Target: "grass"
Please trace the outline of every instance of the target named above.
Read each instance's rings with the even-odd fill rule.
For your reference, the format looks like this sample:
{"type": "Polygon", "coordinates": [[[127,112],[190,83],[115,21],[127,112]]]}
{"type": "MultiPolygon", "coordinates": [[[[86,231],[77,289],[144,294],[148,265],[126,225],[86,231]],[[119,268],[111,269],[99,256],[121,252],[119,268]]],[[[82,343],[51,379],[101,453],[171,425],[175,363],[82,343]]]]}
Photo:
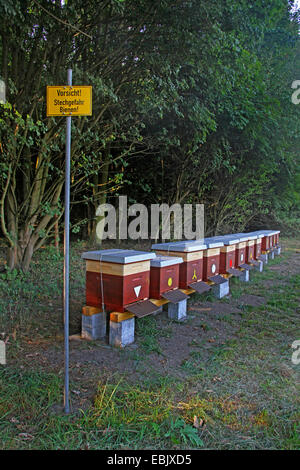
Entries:
{"type": "MultiPolygon", "coordinates": [[[[61,298],[63,286],[63,253],[57,253],[53,246],[49,246],[40,250],[37,257],[33,259],[29,272],[25,274],[16,270],[0,273],[0,292],[4,294],[0,296],[0,322],[2,331],[15,336],[24,336],[36,328],[42,337],[53,336],[61,333],[62,319],[62,303],[61,298]]],[[[70,261],[72,268],[70,279],[70,288],[72,292],[73,299],[80,303],[84,294],[85,278],[82,274],[82,263],[77,251],[83,251],[82,242],[75,243],[70,252],[70,261]]],[[[80,319],[79,315],[71,317],[73,321],[70,326],[71,333],[77,331],[80,319]]]]}
{"type": "MultiPolygon", "coordinates": [[[[263,273],[251,272],[251,282],[243,285],[237,280],[231,280],[231,298],[218,301],[218,306],[234,302],[240,309],[240,314],[212,315],[209,310],[202,313],[192,311],[192,319],[186,324],[172,323],[160,314],[154,317],[147,317],[137,322],[135,346],[118,351],[96,342],[79,344],[74,349],[77,359],[73,361],[71,375],[71,400],[74,411],[66,417],[61,410],[63,383],[62,364],[53,365],[53,358],[46,356],[56,334],[61,334],[60,311],[53,311],[60,303],[61,278],[56,275],[61,272],[61,258],[53,251],[46,249],[35,260],[35,268],[24,277],[16,273],[1,275],[0,288],[5,295],[1,297],[1,330],[11,335],[17,326],[17,336],[10,338],[8,345],[11,363],[7,367],[0,366],[0,449],[275,449],[300,450],[300,380],[299,367],[291,362],[292,342],[300,337],[299,319],[300,271],[293,257],[294,249],[300,245],[298,239],[284,242],[288,249],[284,250],[282,256],[269,263],[263,273]],[[258,306],[238,302],[244,293],[264,297],[265,303],[258,306]],[[170,356],[169,345],[172,341],[178,345],[179,361],[170,356]],[[46,342],[35,346],[28,345],[28,333],[46,342]],[[97,362],[95,354],[107,352],[107,361],[97,362]],[[34,360],[36,352],[47,358],[43,364],[34,360]],[[188,354],[183,353],[185,336],[190,334],[186,340],[188,354]]],[[[83,246],[74,245],[72,255],[72,282],[75,306],[81,302],[84,283],[78,252],[83,246]]],[[[192,306],[204,301],[216,306],[216,301],[210,296],[191,296],[192,306]]],[[[63,344],[55,342],[54,356],[61,352],[63,344]]],[[[74,331],[80,316],[73,318],[74,331]]]]}
{"type": "Polygon", "coordinates": [[[159,338],[164,337],[168,337],[172,334],[169,325],[162,330],[157,328],[157,323],[155,317],[149,316],[151,317],[145,317],[140,321],[136,323],[136,334],[139,335],[141,348],[142,348],[144,353],[148,354],[154,352],[162,355],[162,351],[159,344],[159,338]]]}
{"type": "Polygon", "coordinates": [[[184,414],[174,406],[174,389],[162,379],[160,384],[155,386],[147,384],[133,386],[120,379],[115,383],[99,383],[93,410],[86,412],[79,410],[79,414],[68,417],[51,412],[51,408],[59,401],[61,382],[55,375],[32,371],[21,373],[10,370],[1,372],[0,377],[1,392],[0,405],[1,418],[0,429],[2,448],[17,449],[44,449],[84,449],[88,448],[103,449],[113,449],[117,447],[146,448],[161,446],[165,447],[186,444],[197,448],[203,445],[196,429],[183,418],[184,414]]]}

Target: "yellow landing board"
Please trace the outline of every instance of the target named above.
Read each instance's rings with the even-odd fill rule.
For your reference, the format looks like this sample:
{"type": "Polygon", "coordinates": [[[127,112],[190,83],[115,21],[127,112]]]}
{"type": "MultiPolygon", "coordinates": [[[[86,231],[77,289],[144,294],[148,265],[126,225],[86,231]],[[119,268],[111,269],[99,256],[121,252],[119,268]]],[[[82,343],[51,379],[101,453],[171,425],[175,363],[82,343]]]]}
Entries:
{"type": "Polygon", "coordinates": [[[47,86],[47,116],[88,116],[92,115],[92,86],[47,86]]]}

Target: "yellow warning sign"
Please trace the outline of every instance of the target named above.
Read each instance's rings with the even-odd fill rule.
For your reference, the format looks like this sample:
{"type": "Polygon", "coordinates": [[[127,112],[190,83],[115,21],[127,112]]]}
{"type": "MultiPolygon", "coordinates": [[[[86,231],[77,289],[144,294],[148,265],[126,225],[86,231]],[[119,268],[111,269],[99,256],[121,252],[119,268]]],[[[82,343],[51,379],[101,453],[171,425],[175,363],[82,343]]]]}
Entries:
{"type": "Polygon", "coordinates": [[[172,278],[170,278],[172,277],[168,278],[168,286],[171,287],[173,282],[172,278]]]}
{"type": "Polygon", "coordinates": [[[92,115],[92,86],[47,86],[47,116],[88,116],[92,115]]]}

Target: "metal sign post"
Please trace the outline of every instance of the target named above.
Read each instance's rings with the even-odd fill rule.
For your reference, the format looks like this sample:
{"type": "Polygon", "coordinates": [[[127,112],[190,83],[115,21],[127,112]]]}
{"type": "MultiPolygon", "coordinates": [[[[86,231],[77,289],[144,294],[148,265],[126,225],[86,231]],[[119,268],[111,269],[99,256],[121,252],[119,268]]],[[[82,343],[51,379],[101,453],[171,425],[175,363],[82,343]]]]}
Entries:
{"type": "MultiPolygon", "coordinates": [[[[65,358],[65,377],[64,400],[64,406],[66,415],[70,412],[69,399],[69,236],[70,228],[69,230],[70,216],[70,176],[71,132],[71,116],[66,117],[66,149],[65,172],[65,208],[64,221],[65,225],[64,230],[64,336],[65,358]]],[[[72,70],[68,68],[67,81],[69,86],[72,86],[72,70]]]]}
{"type": "Polygon", "coordinates": [[[64,235],[64,290],[63,294],[64,300],[64,338],[65,360],[64,408],[67,415],[70,411],[69,398],[69,243],[70,221],[70,179],[71,157],[71,122],[72,116],[92,116],[92,86],[72,86],[72,70],[68,68],[67,79],[68,84],[64,86],[47,86],[47,94],[46,98],[47,106],[47,116],[66,116],[66,140],[65,151],[66,155],[65,166],[65,194],[64,235]]]}

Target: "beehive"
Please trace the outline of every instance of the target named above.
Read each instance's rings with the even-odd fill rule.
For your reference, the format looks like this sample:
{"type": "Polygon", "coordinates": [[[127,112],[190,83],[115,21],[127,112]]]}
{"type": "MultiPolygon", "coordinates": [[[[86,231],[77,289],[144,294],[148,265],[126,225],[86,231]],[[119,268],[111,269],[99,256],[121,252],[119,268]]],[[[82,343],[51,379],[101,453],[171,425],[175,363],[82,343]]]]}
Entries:
{"type": "Polygon", "coordinates": [[[229,234],[222,236],[212,237],[212,240],[220,241],[224,244],[220,248],[220,256],[219,273],[222,274],[234,273],[234,269],[236,268],[236,246],[239,242],[239,238],[234,235],[229,234]]]}
{"type": "Polygon", "coordinates": [[[210,239],[206,238],[208,239],[204,239],[204,243],[207,245],[207,249],[203,252],[203,280],[206,281],[211,280],[211,278],[218,275],[220,271],[219,272],[220,264],[220,250],[224,245],[222,241],[210,239]]]}
{"type": "Polygon", "coordinates": [[[259,260],[262,253],[262,238],[265,236],[259,231],[253,231],[255,232],[250,232],[250,235],[253,235],[257,237],[254,241],[254,258],[255,260],[259,260]]]}
{"type": "Polygon", "coordinates": [[[274,249],[279,246],[279,235],[280,231],[274,231],[270,233],[271,237],[271,247],[274,249]]]}
{"type": "Polygon", "coordinates": [[[179,288],[179,270],[180,266],[183,262],[182,258],[178,257],[164,256],[158,256],[150,261],[150,299],[161,299],[162,295],[167,292],[179,288]]]}
{"type": "Polygon", "coordinates": [[[279,239],[280,231],[276,231],[275,236],[275,246],[278,247],[279,247],[279,239]]]}
{"type": "Polygon", "coordinates": [[[239,243],[236,244],[236,255],[235,261],[236,267],[240,267],[246,263],[246,251],[247,247],[248,237],[243,234],[235,234],[235,236],[239,238],[239,243]]]}
{"type": "Polygon", "coordinates": [[[183,261],[180,265],[179,270],[179,287],[185,289],[191,284],[202,280],[203,276],[203,253],[207,246],[201,242],[191,241],[181,241],[179,242],[175,242],[156,244],[152,245],[152,249],[156,252],[157,255],[162,256],[181,257],[183,261]]]}
{"type": "Polygon", "coordinates": [[[136,302],[149,298],[150,276],[150,260],[156,257],[154,253],[131,250],[101,250],[82,253],[82,257],[86,262],[86,303],[88,306],[101,307],[104,303],[106,310],[111,311],[124,312],[127,306],[136,302]]]}
{"type": "Polygon", "coordinates": [[[252,234],[249,233],[244,235],[248,237],[248,241],[246,243],[246,257],[245,262],[248,263],[253,263],[254,260],[255,262],[255,252],[256,240],[258,239],[258,235],[252,234]]]}
{"type": "Polygon", "coordinates": [[[263,235],[261,245],[261,252],[264,254],[269,252],[273,245],[272,237],[274,232],[275,231],[269,230],[259,230],[255,232],[258,235],[263,235]]]}

